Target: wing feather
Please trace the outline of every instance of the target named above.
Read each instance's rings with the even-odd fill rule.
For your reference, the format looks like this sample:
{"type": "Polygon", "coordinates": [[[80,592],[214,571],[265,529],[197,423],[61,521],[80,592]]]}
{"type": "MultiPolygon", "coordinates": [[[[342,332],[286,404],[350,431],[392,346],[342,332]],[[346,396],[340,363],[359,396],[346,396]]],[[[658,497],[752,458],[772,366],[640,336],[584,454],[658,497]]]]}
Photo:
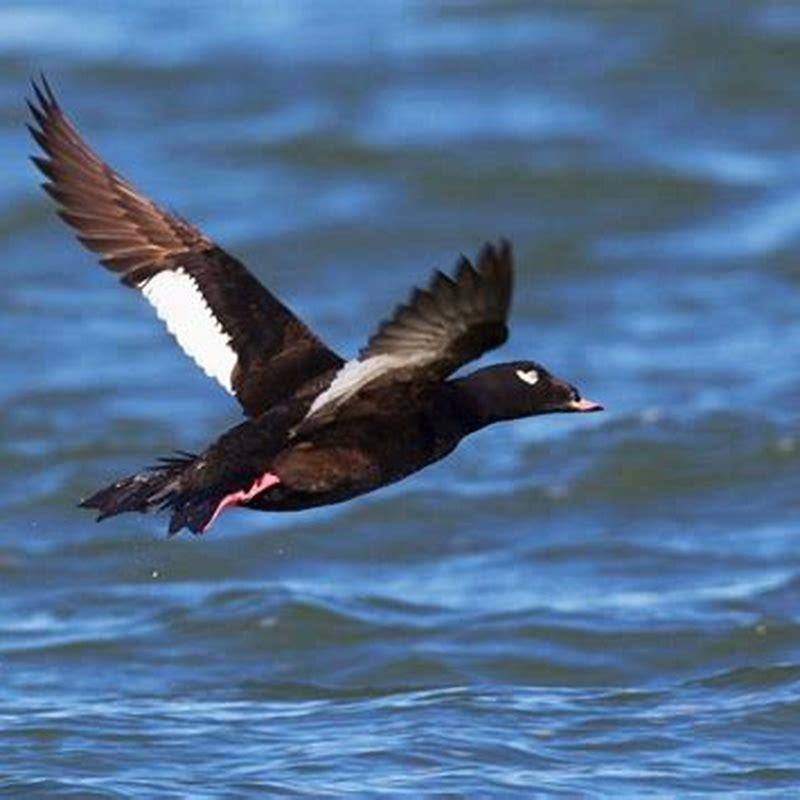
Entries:
{"type": "Polygon", "coordinates": [[[123,284],[140,290],[187,355],[238,399],[248,415],[258,415],[319,375],[337,369],[344,361],[324,345],[287,307],[271,294],[244,266],[191,224],[155,204],[114,171],[85,143],[62,110],[44,76],[39,84],[33,83],[34,101],[28,103],[35,125],[27,126],[44,154],[33,157],[33,162],[46,178],[43,188],[57,202],[59,216],[74,229],[81,244],[98,255],[102,264],[119,275],[123,284]]]}
{"type": "Polygon", "coordinates": [[[435,272],[427,289],[414,288],[407,303],[398,306],[393,315],[381,324],[357,358],[344,365],[326,390],[315,399],[306,417],[297,430],[308,432],[344,415],[357,414],[358,400],[367,393],[393,386],[398,389],[413,384],[423,387],[442,380],[461,366],[505,342],[508,334],[507,321],[513,287],[513,258],[510,244],[504,240],[497,246],[488,243],[481,249],[475,267],[463,255],[459,261],[453,278],[439,271],[435,272]]]}

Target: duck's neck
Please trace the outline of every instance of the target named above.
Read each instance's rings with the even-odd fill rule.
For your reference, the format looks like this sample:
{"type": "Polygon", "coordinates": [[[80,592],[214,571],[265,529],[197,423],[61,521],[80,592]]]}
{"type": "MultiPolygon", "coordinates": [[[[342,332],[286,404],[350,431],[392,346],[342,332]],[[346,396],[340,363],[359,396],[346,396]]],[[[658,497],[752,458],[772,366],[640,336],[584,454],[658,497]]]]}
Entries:
{"type": "Polygon", "coordinates": [[[456,415],[464,429],[465,434],[472,433],[496,422],[514,418],[515,414],[505,413],[506,400],[502,388],[497,382],[490,379],[481,371],[470,375],[446,382],[454,405],[456,415]]]}

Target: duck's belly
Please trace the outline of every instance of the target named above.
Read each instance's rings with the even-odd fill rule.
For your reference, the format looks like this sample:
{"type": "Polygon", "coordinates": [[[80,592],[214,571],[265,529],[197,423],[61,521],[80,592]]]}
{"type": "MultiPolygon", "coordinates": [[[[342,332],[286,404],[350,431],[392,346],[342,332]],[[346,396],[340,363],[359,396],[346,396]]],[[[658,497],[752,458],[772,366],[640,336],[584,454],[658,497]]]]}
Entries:
{"type": "Polygon", "coordinates": [[[304,442],[281,453],[276,459],[271,470],[281,482],[249,503],[250,507],[274,511],[297,510],[342,502],[398,481],[443,457],[455,447],[457,440],[434,432],[424,418],[414,418],[402,425],[380,426],[374,425],[369,428],[333,429],[318,441],[304,442]]]}

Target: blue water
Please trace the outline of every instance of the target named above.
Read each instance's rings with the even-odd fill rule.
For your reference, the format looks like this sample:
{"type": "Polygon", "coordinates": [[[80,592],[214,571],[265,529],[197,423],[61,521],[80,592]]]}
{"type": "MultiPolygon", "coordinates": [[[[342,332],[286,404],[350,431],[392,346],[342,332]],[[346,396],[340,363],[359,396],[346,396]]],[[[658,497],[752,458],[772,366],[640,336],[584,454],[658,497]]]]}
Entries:
{"type": "Polygon", "coordinates": [[[295,2],[210,4],[12,2],[0,6],[0,227],[3,287],[0,293],[0,726],[0,793],[8,797],[159,798],[275,797],[795,796],[800,789],[800,430],[800,144],[800,7],[788,2],[625,4],[390,2],[366,5],[295,2]],[[491,359],[535,358],[608,407],[603,415],[525,420],[481,432],[443,463],[382,492],[336,507],[288,516],[230,511],[207,537],[166,539],[164,517],[120,517],[98,526],[74,504],[80,496],[177,448],[198,449],[239,418],[238,408],[180,353],[136,295],[121,288],[75,243],[39,189],[24,125],[27,79],[43,68],[86,137],[122,173],[238,255],[337,349],[352,354],[413,284],[503,234],[515,242],[519,270],[510,343],[491,359]]]}

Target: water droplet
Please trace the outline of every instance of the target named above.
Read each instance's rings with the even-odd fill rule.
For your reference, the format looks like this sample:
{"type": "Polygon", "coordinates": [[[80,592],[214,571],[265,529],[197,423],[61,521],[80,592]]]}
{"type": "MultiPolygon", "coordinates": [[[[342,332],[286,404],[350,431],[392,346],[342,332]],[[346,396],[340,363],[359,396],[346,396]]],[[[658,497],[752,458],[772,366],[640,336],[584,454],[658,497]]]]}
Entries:
{"type": "Polygon", "coordinates": [[[562,484],[553,484],[545,487],[544,491],[547,496],[552,499],[558,500],[566,498],[569,494],[569,486],[562,484]]]}
{"type": "Polygon", "coordinates": [[[663,413],[659,408],[651,407],[643,410],[640,415],[641,421],[646,424],[654,424],[660,421],[663,417],[663,413]]]}
{"type": "Polygon", "coordinates": [[[777,448],[780,453],[788,453],[792,452],[796,449],[797,443],[795,437],[788,435],[780,437],[777,442],[777,448]]]}

